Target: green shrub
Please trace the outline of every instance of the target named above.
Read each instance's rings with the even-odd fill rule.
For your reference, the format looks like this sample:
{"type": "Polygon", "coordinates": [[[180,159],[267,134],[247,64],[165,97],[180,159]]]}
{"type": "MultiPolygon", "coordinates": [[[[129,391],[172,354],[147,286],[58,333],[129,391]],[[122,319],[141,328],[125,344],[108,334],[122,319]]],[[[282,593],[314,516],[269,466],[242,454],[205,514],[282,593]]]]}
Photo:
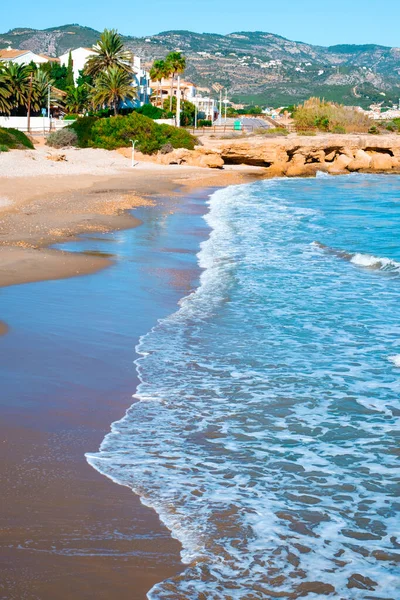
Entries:
{"type": "Polygon", "coordinates": [[[77,133],[79,146],[101,148],[112,150],[118,148],[131,146],[131,140],[137,140],[137,149],[146,154],[154,154],[167,144],[171,144],[172,148],[182,148],[193,149],[197,140],[184,129],[179,129],[168,125],[155,123],[152,119],[132,111],[131,115],[98,119],[94,117],[85,117],[74,122],[68,129],[72,129],[77,133]]]}
{"type": "Polygon", "coordinates": [[[298,135],[303,136],[316,136],[316,131],[314,130],[300,130],[302,131],[298,131],[298,135]]]}
{"type": "Polygon", "coordinates": [[[346,132],[346,128],[341,125],[337,125],[333,128],[332,133],[339,134],[345,134],[346,132]]]}
{"type": "Polygon", "coordinates": [[[50,146],[54,148],[61,148],[71,146],[77,146],[78,142],[78,138],[77,133],[73,130],[69,128],[64,128],[49,134],[46,141],[46,145],[50,146]]]}
{"type": "Polygon", "coordinates": [[[379,129],[376,125],[372,125],[368,130],[368,133],[371,134],[376,135],[380,134],[380,130],[379,129]]]}
{"type": "Polygon", "coordinates": [[[289,131],[283,127],[279,127],[269,128],[262,127],[255,129],[253,133],[257,135],[262,135],[281,136],[287,136],[289,133],[289,131]]]}
{"type": "Polygon", "coordinates": [[[394,118],[392,121],[392,123],[396,126],[399,131],[400,131],[400,118],[394,118]]]}
{"type": "Polygon", "coordinates": [[[7,145],[1,144],[0,145],[0,152],[7,152],[9,151],[9,147],[7,145]]]}
{"type": "Polygon", "coordinates": [[[212,125],[212,121],[210,120],[204,119],[200,119],[198,122],[198,127],[211,127],[212,125]]]}
{"type": "Polygon", "coordinates": [[[385,123],[384,122],[384,127],[387,131],[392,132],[396,132],[398,131],[398,127],[394,121],[390,121],[385,123]]]}
{"type": "Polygon", "coordinates": [[[174,148],[186,148],[192,151],[197,143],[197,139],[184,129],[179,128],[165,124],[160,125],[156,125],[159,129],[162,136],[165,136],[165,141],[162,142],[162,145],[166,143],[170,143],[174,148]]]}
{"type": "Polygon", "coordinates": [[[164,118],[165,112],[164,110],[151,104],[146,104],[134,110],[136,112],[152,119],[160,119],[164,118]]]}
{"type": "Polygon", "coordinates": [[[9,148],[7,149],[34,149],[32,141],[22,132],[16,129],[12,128],[0,128],[0,144],[9,148]]]}
{"type": "Polygon", "coordinates": [[[64,120],[75,120],[79,118],[79,115],[77,114],[67,114],[69,115],[65,115],[64,120]]]}
{"type": "Polygon", "coordinates": [[[94,125],[98,120],[98,116],[90,116],[84,117],[78,119],[70,125],[69,124],[68,129],[71,129],[76,132],[78,139],[77,145],[82,148],[88,147],[91,139],[91,135],[92,129],[94,125]]]}

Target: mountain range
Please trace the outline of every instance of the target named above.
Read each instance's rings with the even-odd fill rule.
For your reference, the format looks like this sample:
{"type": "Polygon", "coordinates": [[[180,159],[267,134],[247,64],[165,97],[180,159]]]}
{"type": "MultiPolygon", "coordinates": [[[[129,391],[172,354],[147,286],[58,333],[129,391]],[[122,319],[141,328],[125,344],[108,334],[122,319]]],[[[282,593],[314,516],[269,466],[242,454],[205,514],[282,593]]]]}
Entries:
{"type": "MultiPolygon", "coordinates": [[[[170,51],[180,50],[186,55],[188,64],[185,77],[200,86],[209,87],[217,81],[228,90],[228,96],[232,101],[274,106],[299,102],[311,96],[317,96],[347,104],[367,106],[374,102],[381,102],[385,105],[398,102],[400,94],[400,49],[373,44],[363,45],[340,45],[325,47],[289,40],[275,34],[263,32],[237,32],[226,35],[180,31],[168,31],[146,37],[123,36],[125,44],[149,66],[154,59],[163,58],[170,51]]],[[[72,24],[41,30],[26,28],[17,28],[0,35],[0,49],[9,46],[57,56],[79,46],[90,47],[97,41],[100,33],[92,28],[72,24]]]]}

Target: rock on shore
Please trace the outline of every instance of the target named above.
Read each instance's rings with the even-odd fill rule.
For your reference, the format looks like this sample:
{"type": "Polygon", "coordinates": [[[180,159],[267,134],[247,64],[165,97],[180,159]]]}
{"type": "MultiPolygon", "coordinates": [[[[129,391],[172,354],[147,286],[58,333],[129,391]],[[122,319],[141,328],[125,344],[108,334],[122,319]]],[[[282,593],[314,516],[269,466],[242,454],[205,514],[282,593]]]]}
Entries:
{"type": "Polygon", "coordinates": [[[212,150],[222,158],[225,164],[243,164],[261,166],[266,168],[266,173],[272,176],[286,176],[290,177],[305,176],[314,176],[318,171],[336,174],[354,172],[400,172],[400,136],[396,135],[379,136],[373,135],[330,135],[316,136],[290,136],[286,138],[269,138],[262,136],[249,139],[215,140],[208,140],[204,142],[208,150],[212,150]]]}

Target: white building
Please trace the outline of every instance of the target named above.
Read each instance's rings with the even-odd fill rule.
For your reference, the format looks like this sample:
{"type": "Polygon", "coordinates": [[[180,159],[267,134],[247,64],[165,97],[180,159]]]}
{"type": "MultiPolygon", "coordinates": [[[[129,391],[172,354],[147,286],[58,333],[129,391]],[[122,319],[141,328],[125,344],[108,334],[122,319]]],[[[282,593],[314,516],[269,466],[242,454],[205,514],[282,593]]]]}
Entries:
{"type": "MultiPolygon", "coordinates": [[[[137,89],[137,99],[132,102],[126,103],[126,106],[141,106],[149,102],[151,94],[150,77],[149,72],[141,68],[141,57],[133,56],[134,85],[137,89]]],[[[75,83],[77,82],[80,73],[85,67],[87,61],[94,54],[93,49],[89,48],[82,47],[71,50],[71,55],[73,63],[73,70],[75,83]]],[[[70,51],[69,51],[59,57],[60,63],[62,65],[68,66],[70,51]]]]}
{"type": "Polygon", "coordinates": [[[79,72],[83,70],[87,61],[89,57],[93,55],[93,50],[89,48],[80,47],[67,52],[59,57],[60,64],[63,66],[68,66],[69,57],[70,53],[72,58],[73,64],[73,70],[75,84],[79,76],[79,72]]]}
{"type": "Polygon", "coordinates": [[[219,113],[216,100],[210,97],[194,96],[188,100],[196,106],[198,114],[198,119],[202,119],[209,120],[213,122],[218,119],[219,113]]]}
{"type": "Polygon", "coordinates": [[[0,61],[17,63],[18,64],[29,64],[32,62],[38,65],[49,62],[58,62],[58,59],[50,57],[46,55],[42,54],[37,54],[29,50],[18,49],[14,49],[9,46],[8,48],[0,50],[0,61]]]}

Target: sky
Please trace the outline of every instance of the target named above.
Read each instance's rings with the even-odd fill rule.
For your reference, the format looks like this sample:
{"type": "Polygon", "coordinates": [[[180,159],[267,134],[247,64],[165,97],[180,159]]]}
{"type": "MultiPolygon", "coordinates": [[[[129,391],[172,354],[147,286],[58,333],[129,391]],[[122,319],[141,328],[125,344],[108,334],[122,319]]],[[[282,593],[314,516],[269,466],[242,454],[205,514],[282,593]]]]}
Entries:
{"type": "Polygon", "coordinates": [[[73,23],[88,26],[98,30],[114,28],[126,35],[145,36],[173,29],[224,34],[237,31],[264,31],[281,35],[289,39],[325,46],[344,43],[373,43],[390,46],[400,46],[400,0],[248,0],[153,0],[145,1],[132,0],[114,5],[107,0],[70,0],[66,2],[19,0],[19,2],[9,2],[0,19],[0,33],[16,27],[30,27],[40,29],[73,23]]]}

